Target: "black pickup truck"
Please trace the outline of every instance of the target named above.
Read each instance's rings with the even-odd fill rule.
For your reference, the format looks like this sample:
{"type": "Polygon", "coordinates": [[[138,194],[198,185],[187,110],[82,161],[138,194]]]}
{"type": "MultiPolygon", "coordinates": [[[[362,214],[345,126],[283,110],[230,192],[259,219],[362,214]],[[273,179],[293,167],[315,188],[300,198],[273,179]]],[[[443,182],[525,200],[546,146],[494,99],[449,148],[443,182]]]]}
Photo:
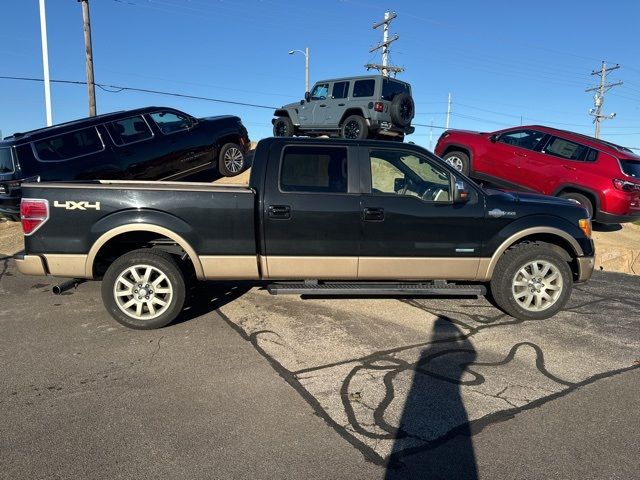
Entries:
{"type": "Polygon", "coordinates": [[[586,210],[575,202],[544,196],[483,189],[440,159],[417,145],[367,140],[268,138],[258,143],[248,186],[172,182],[100,181],[85,183],[35,183],[23,185],[24,197],[21,206],[26,252],[15,257],[21,273],[102,280],[102,297],[107,310],[118,322],[133,328],[159,328],[173,321],[183,309],[189,280],[251,280],[264,283],[272,294],[290,293],[315,295],[480,295],[490,291],[491,299],[508,314],[521,319],[542,319],[556,314],[567,302],[574,283],[588,281],[594,267],[590,222],[586,210]]]}

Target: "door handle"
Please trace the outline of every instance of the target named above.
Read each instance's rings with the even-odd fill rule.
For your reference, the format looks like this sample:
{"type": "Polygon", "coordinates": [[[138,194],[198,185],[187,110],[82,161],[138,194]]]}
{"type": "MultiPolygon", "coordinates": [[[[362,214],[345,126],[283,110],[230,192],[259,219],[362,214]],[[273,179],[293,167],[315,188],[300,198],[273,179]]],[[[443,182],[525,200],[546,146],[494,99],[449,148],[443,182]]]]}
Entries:
{"type": "Polygon", "coordinates": [[[288,205],[268,205],[268,217],[272,218],[283,219],[291,219],[291,207],[288,205]]]}
{"type": "Polygon", "coordinates": [[[338,106],[345,106],[345,103],[339,103],[338,106]]]}
{"type": "Polygon", "coordinates": [[[573,167],[569,165],[564,164],[566,165],[563,165],[564,168],[568,170],[575,171],[576,169],[576,167],[573,167]]]}
{"type": "Polygon", "coordinates": [[[523,157],[527,158],[527,154],[525,153],[519,152],[515,151],[517,152],[514,152],[516,156],[523,157]]]}
{"type": "Polygon", "coordinates": [[[384,209],[376,207],[365,207],[363,210],[363,219],[366,221],[384,221],[384,209]]]}
{"type": "Polygon", "coordinates": [[[326,107],[326,104],[320,104],[319,107],[326,107]]]}

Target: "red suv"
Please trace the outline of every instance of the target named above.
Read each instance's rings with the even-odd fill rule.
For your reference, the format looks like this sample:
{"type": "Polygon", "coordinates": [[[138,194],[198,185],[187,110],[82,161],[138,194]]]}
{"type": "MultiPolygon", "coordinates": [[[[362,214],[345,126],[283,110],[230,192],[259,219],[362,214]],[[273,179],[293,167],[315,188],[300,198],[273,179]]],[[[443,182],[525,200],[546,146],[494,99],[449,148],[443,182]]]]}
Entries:
{"type": "Polygon", "coordinates": [[[603,223],[623,223],[640,219],[640,158],[629,149],[587,136],[542,126],[519,126],[491,133],[456,130],[445,131],[438,140],[435,153],[462,172],[476,179],[503,187],[519,190],[528,190],[578,201],[585,207],[594,220],[603,223]]]}

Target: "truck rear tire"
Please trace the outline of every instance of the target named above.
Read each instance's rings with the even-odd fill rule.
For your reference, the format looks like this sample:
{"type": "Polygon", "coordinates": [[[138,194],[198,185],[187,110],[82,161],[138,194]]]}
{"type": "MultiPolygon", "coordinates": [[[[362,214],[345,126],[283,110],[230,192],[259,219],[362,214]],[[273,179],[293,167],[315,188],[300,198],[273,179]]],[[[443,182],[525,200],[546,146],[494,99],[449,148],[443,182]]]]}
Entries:
{"type": "Polygon", "coordinates": [[[365,120],[362,116],[358,115],[351,115],[345,119],[341,127],[341,137],[348,139],[364,139],[368,138],[369,133],[367,124],[365,120]]]}
{"type": "Polygon", "coordinates": [[[275,121],[273,125],[273,137],[290,137],[294,135],[295,129],[293,123],[289,117],[278,117],[275,121]]]}
{"type": "Polygon", "coordinates": [[[239,174],[245,169],[245,155],[242,148],[238,145],[234,143],[227,143],[221,148],[218,161],[218,166],[220,174],[226,177],[231,177],[239,174]]]}
{"type": "Polygon", "coordinates": [[[556,251],[554,246],[536,241],[535,243],[521,243],[507,250],[499,260],[494,271],[490,284],[491,295],[499,307],[506,313],[520,320],[537,320],[550,318],[561,310],[569,299],[573,285],[572,272],[566,260],[556,251]]]}
{"type": "Polygon", "coordinates": [[[122,325],[134,329],[154,329],[163,327],[169,324],[181,313],[185,301],[186,287],[182,270],[172,255],[164,251],[152,249],[139,249],[122,255],[111,264],[103,278],[101,290],[105,307],[111,316],[122,325]]]}

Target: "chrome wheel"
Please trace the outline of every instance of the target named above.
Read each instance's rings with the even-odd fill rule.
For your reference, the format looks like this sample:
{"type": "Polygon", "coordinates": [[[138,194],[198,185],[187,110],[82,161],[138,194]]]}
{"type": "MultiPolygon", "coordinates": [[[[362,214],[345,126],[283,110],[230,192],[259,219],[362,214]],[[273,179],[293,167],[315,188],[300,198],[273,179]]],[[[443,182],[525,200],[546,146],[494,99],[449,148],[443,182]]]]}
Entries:
{"type": "Polygon", "coordinates": [[[244,163],[244,157],[243,153],[239,149],[235,147],[230,147],[224,154],[223,161],[225,166],[230,172],[235,173],[240,172],[243,167],[244,163]]]}
{"type": "Polygon", "coordinates": [[[457,170],[461,172],[463,172],[463,164],[464,166],[462,159],[454,155],[454,156],[447,157],[445,161],[455,168],[457,170]]]}
{"type": "Polygon", "coordinates": [[[114,283],[113,293],[117,306],[128,316],[137,320],[151,320],[163,314],[170,306],[173,295],[173,288],[166,274],[157,268],[149,265],[135,265],[126,269],[119,275],[114,283]]]}
{"type": "Polygon", "coordinates": [[[527,263],[517,271],[512,280],[512,294],[518,305],[525,310],[533,312],[539,312],[545,310],[555,304],[562,294],[563,288],[563,281],[561,272],[553,263],[543,260],[535,260],[527,263]]]}

